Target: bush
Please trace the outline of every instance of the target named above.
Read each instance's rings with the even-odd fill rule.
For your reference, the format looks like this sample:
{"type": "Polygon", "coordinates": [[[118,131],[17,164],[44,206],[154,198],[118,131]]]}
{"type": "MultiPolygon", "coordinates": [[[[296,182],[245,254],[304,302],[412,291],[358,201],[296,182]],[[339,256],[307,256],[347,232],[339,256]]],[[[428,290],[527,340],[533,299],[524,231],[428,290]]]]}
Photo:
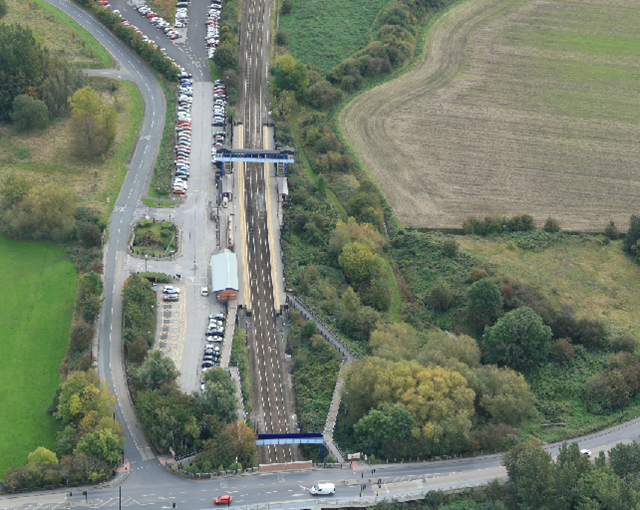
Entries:
{"type": "Polygon", "coordinates": [[[213,60],[220,70],[238,70],[239,66],[238,49],[236,45],[231,43],[223,43],[216,49],[213,60]]]}
{"type": "Polygon", "coordinates": [[[548,218],[545,222],[543,229],[547,232],[552,233],[556,233],[560,231],[561,229],[559,224],[557,220],[550,218],[548,218]]]}
{"type": "Polygon", "coordinates": [[[327,110],[331,108],[341,101],[344,95],[340,90],[334,87],[327,80],[320,80],[305,90],[305,99],[309,105],[319,109],[327,110]]]}
{"type": "Polygon", "coordinates": [[[519,215],[512,217],[509,223],[509,230],[514,231],[527,231],[535,229],[535,224],[534,219],[529,215],[525,214],[523,215],[519,215]]]}
{"type": "Polygon", "coordinates": [[[576,353],[575,348],[570,342],[568,338],[561,338],[555,342],[552,348],[552,352],[555,360],[560,363],[565,363],[570,360],[574,358],[576,353]]]}
{"type": "Polygon", "coordinates": [[[7,13],[7,9],[6,0],[0,0],[0,18],[2,18],[7,13]]]}
{"type": "Polygon", "coordinates": [[[447,238],[442,245],[442,251],[443,255],[450,258],[454,258],[457,255],[459,247],[455,239],[451,238],[447,238]]]}
{"type": "Polygon", "coordinates": [[[609,224],[605,227],[604,234],[607,238],[611,240],[615,240],[619,239],[620,235],[620,233],[615,225],[614,221],[612,219],[609,224]]]}
{"type": "Polygon", "coordinates": [[[47,125],[49,118],[47,105],[44,102],[26,94],[22,94],[15,97],[13,101],[13,109],[10,115],[11,120],[15,123],[17,128],[21,130],[42,129],[47,125]]]}
{"type": "Polygon", "coordinates": [[[577,341],[582,344],[595,347],[598,347],[603,345],[605,338],[606,330],[605,326],[601,321],[594,319],[587,319],[586,318],[579,320],[578,325],[580,333],[579,339],[577,341]]]}
{"type": "Polygon", "coordinates": [[[92,222],[88,222],[83,224],[78,233],[78,237],[79,237],[83,245],[88,248],[101,245],[102,239],[102,232],[99,226],[92,222]]]}
{"type": "Polygon", "coordinates": [[[287,15],[292,13],[293,9],[293,1],[291,0],[283,0],[282,5],[281,3],[280,14],[283,15],[287,15]]]}
{"type": "Polygon", "coordinates": [[[611,337],[609,341],[610,348],[614,351],[620,351],[632,353],[637,349],[637,340],[630,331],[625,330],[621,330],[615,332],[611,337]]]}
{"type": "Polygon", "coordinates": [[[629,228],[624,238],[623,243],[623,250],[628,253],[634,253],[634,246],[640,238],[640,216],[636,215],[631,215],[629,222],[629,228]]]}
{"type": "Polygon", "coordinates": [[[275,41],[276,45],[281,46],[286,46],[288,43],[288,38],[286,33],[282,30],[278,30],[276,33],[275,41]]]}
{"type": "Polygon", "coordinates": [[[436,310],[441,311],[446,311],[452,305],[454,298],[453,293],[449,285],[445,280],[441,279],[432,287],[429,293],[428,300],[429,304],[436,310]]]}
{"type": "Polygon", "coordinates": [[[78,351],[83,351],[89,348],[93,339],[95,334],[95,330],[92,324],[90,324],[82,320],[78,320],[73,325],[71,331],[69,344],[72,349],[78,351]]]}

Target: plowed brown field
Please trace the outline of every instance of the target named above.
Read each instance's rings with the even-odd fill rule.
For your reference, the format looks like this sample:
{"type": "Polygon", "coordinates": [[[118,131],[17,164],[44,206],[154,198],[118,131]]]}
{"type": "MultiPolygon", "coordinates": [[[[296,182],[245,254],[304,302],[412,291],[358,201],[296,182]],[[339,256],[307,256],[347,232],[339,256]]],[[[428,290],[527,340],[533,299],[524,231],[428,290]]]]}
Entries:
{"type": "Polygon", "coordinates": [[[408,226],[459,227],[467,216],[530,214],[540,223],[550,216],[559,220],[563,229],[600,230],[611,218],[624,227],[630,214],[640,212],[640,31],[640,3],[634,0],[468,0],[443,15],[430,30],[424,60],[411,71],[354,99],[342,112],[341,123],[348,140],[383,189],[400,222],[408,226]]]}

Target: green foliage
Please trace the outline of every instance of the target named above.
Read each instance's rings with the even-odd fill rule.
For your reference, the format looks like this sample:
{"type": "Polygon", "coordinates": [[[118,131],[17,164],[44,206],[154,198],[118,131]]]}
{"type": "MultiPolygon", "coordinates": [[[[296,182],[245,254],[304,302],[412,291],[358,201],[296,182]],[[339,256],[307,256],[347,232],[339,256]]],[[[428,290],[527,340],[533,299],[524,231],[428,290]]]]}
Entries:
{"type": "Polygon", "coordinates": [[[98,458],[113,464],[120,459],[121,453],[121,449],[124,444],[124,438],[120,438],[112,431],[108,429],[101,430],[89,433],[83,436],[73,453],[79,452],[92,455],[98,458]]]}
{"type": "Polygon", "coordinates": [[[475,330],[482,331],[485,325],[493,324],[501,314],[503,303],[503,297],[496,283],[490,279],[482,279],[472,284],[467,291],[468,310],[469,320],[473,325],[475,330]]]}
{"type": "Polygon", "coordinates": [[[344,95],[342,91],[334,87],[327,80],[320,80],[306,89],[305,94],[305,99],[307,103],[315,108],[322,110],[329,110],[343,99],[344,95]]]}
{"type": "Polygon", "coordinates": [[[545,232],[554,233],[560,232],[561,229],[559,224],[558,221],[552,218],[548,218],[545,222],[543,229],[545,232]]]}
{"type": "Polygon", "coordinates": [[[124,325],[123,336],[127,345],[136,338],[140,337],[146,340],[149,346],[153,345],[156,325],[156,297],[149,281],[143,278],[138,274],[133,274],[125,283],[123,293],[123,311],[124,325]]]}
{"type": "Polygon", "coordinates": [[[458,244],[455,239],[451,238],[447,238],[442,245],[442,250],[444,255],[448,257],[453,258],[457,255],[459,248],[458,244]]]}
{"type": "Polygon", "coordinates": [[[10,117],[18,129],[23,131],[35,129],[41,129],[47,126],[49,118],[48,108],[46,103],[31,96],[26,94],[22,94],[15,97],[13,101],[13,108],[10,117]]]}
{"type": "MultiPolygon", "coordinates": [[[[76,199],[74,193],[67,188],[49,183],[30,186],[28,192],[16,203],[11,208],[4,211],[4,216],[1,228],[5,235],[16,238],[30,238],[60,242],[68,240],[73,233],[75,222],[74,216],[76,199]]],[[[13,201],[19,197],[15,193],[17,187],[13,186],[13,201]]],[[[23,187],[20,192],[25,191],[23,187]]]]}
{"type": "Polygon", "coordinates": [[[276,45],[281,46],[287,46],[288,40],[287,33],[281,30],[276,31],[275,41],[276,45]]]}
{"type": "Polygon", "coordinates": [[[518,508],[530,510],[537,510],[544,507],[553,479],[553,469],[551,455],[541,449],[537,442],[529,441],[514,447],[505,454],[502,462],[506,469],[509,478],[508,486],[512,501],[518,508]]]}
{"type": "Polygon", "coordinates": [[[492,421],[496,423],[504,423],[515,426],[535,416],[535,398],[525,378],[519,373],[505,367],[499,368],[492,366],[485,366],[476,371],[481,386],[479,404],[482,409],[490,416],[492,421]]]}
{"type": "Polygon", "coordinates": [[[88,222],[83,224],[78,232],[78,236],[85,247],[90,248],[96,246],[100,246],[102,242],[102,231],[98,225],[92,222],[88,222]]]}
{"type": "Polygon", "coordinates": [[[628,253],[634,253],[634,246],[640,239],[640,216],[636,215],[631,215],[629,222],[629,227],[627,232],[623,240],[623,250],[628,253]]]}
{"type": "Polygon", "coordinates": [[[551,329],[543,323],[541,317],[528,307],[522,307],[508,313],[497,322],[495,326],[486,328],[482,342],[483,355],[488,362],[506,365],[516,369],[533,368],[548,357],[552,342],[552,336],[551,329]]]}
{"type": "Polygon", "coordinates": [[[560,363],[564,363],[571,360],[575,357],[576,353],[575,347],[570,343],[569,339],[565,338],[560,338],[553,344],[552,351],[554,359],[560,363]]]}
{"type": "Polygon", "coordinates": [[[95,334],[95,330],[92,324],[90,324],[82,320],[77,320],[72,327],[69,340],[69,347],[74,350],[79,351],[86,351],[90,346],[95,334]]]}
{"type": "Polygon", "coordinates": [[[20,175],[12,174],[5,178],[0,189],[1,205],[3,209],[10,209],[21,201],[29,192],[34,185],[34,182],[20,175]]]}
{"type": "Polygon", "coordinates": [[[292,353],[295,386],[302,432],[312,432],[316,413],[318,425],[315,431],[320,431],[325,423],[341,363],[341,358],[337,351],[321,337],[315,333],[315,326],[311,336],[301,335],[302,326],[307,324],[299,314],[291,314],[287,350],[292,353]]]}
{"type": "Polygon", "coordinates": [[[171,282],[170,276],[164,273],[150,272],[142,272],[138,273],[141,278],[148,279],[154,279],[158,283],[165,283],[167,284],[171,282]]]}
{"type": "Polygon", "coordinates": [[[216,49],[213,60],[217,67],[223,71],[231,69],[232,70],[239,70],[238,48],[235,44],[227,43],[223,43],[216,49]]]}
{"type": "Polygon", "coordinates": [[[609,456],[610,466],[614,473],[621,478],[627,480],[636,480],[640,474],[640,445],[635,441],[630,444],[624,444],[620,443],[614,446],[609,452],[609,456]]]}
{"type": "Polygon", "coordinates": [[[153,350],[148,352],[145,360],[136,372],[137,379],[145,390],[150,390],[157,389],[165,385],[173,383],[179,375],[179,371],[176,368],[171,358],[164,356],[160,350],[153,350]]]}
{"type": "Polygon", "coordinates": [[[277,92],[285,90],[290,90],[296,92],[302,92],[308,84],[308,71],[301,62],[297,62],[291,55],[283,55],[276,58],[270,70],[271,78],[272,76],[271,85],[272,89],[277,92]]]}
{"type": "Polygon", "coordinates": [[[195,472],[211,472],[213,466],[221,466],[228,469],[242,469],[242,466],[249,467],[255,464],[257,451],[255,444],[256,438],[251,429],[243,422],[234,422],[228,424],[225,428],[216,433],[211,439],[205,441],[203,450],[197,455],[195,460],[196,468],[195,472]],[[238,464],[235,463],[238,458],[238,464]]]}
{"type": "Polygon", "coordinates": [[[382,449],[386,449],[388,453],[392,453],[397,447],[397,443],[403,443],[410,437],[415,421],[414,416],[400,405],[380,404],[377,409],[372,409],[355,424],[354,431],[358,436],[365,451],[378,455],[382,449]]]}
{"type": "Polygon", "coordinates": [[[251,372],[249,364],[249,356],[246,341],[246,330],[236,327],[234,331],[234,335],[230,360],[230,365],[234,365],[238,367],[241,383],[241,393],[246,413],[250,415],[253,410],[251,398],[251,372]]]}
{"type": "Polygon", "coordinates": [[[288,15],[292,13],[293,9],[293,1],[291,0],[283,0],[280,9],[280,14],[283,15],[288,15]]]}
{"type": "Polygon", "coordinates": [[[115,140],[117,124],[117,113],[115,108],[107,106],[101,96],[90,87],[85,87],[75,92],[69,101],[72,107],[72,119],[69,127],[74,150],[78,155],[89,158],[93,158],[105,154],[111,147],[115,140]]]}
{"type": "Polygon", "coordinates": [[[6,0],[0,0],[0,18],[2,18],[7,12],[7,7],[6,0]]]}
{"type": "Polygon", "coordinates": [[[58,459],[55,453],[43,447],[39,447],[28,455],[28,465],[40,465],[45,466],[58,463],[58,459]]]}
{"type": "Polygon", "coordinates": [[[64,425],[72,424],[77,425],[90,413],[96,413],[98,417],[110,416],[115,404],[115,398],[111,393],[106,381],[101,381],[97,373],[93,369],[86,372],[74,372],[62,383],[60,393],[57,399],[54,415],[64,425]]]}
{"type": "Polygon", "coordinates": [[[605,227],[604,234],[607,238],[611,240],[615,240],[619,239],[620,235],[620,233],[617,228],[613,220],[611,220],[609,224],[605,227]]]}
{"type": "Polygon", "coordinates": [[[453,293],[448,283],[443,279],[437,282],[431,289],[428,296],[428,302],[435,310],[442,311],[448,310],[451,306],[454,300],[453,293]]]}

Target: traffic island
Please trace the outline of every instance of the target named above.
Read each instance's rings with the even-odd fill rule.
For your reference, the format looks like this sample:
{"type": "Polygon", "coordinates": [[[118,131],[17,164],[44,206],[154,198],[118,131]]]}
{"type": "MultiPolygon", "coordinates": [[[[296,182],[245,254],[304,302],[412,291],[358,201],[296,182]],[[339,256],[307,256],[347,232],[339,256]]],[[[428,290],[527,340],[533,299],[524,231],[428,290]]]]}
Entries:
{"type": "Polygon", "coordinates": [[[134,256],[157,259],[160,258],[170,258],[176,254],[179,243],[179,229],[175,224],[168,221],[157,221],[154,219],[143,219],[135,226],[130,243],[130,253],[134,256]]]}

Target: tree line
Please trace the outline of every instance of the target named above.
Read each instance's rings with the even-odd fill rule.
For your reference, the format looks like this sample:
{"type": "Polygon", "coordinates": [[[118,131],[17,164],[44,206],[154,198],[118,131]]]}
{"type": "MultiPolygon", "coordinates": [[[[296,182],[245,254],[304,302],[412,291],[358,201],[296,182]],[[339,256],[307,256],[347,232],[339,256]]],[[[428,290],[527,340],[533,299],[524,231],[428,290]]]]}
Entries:
{"type": "Polygon", "coordinates": [[[125,283],[123,294],[124,337],[128,372],[131,382],[130,387],[137,415],[147,437],[158,451],[168,451],[170,447],[178,454],[200,450],[193,464],[186,469],[196,472],[208,472],[220,469],[236,469],[253,466],[256,461],[255,437],[252,430],[243,422],[238,423],[237,418],[238,401],[236,395],[236,384],[227,372],[219,367],[210,368],[203,376],[204,391],[185,394],[178,388],[177,380],[179,373],[171,359],[158,350],[152,350],[156,320],[156,295],[149,281],[134,273],[125,283]]]}

